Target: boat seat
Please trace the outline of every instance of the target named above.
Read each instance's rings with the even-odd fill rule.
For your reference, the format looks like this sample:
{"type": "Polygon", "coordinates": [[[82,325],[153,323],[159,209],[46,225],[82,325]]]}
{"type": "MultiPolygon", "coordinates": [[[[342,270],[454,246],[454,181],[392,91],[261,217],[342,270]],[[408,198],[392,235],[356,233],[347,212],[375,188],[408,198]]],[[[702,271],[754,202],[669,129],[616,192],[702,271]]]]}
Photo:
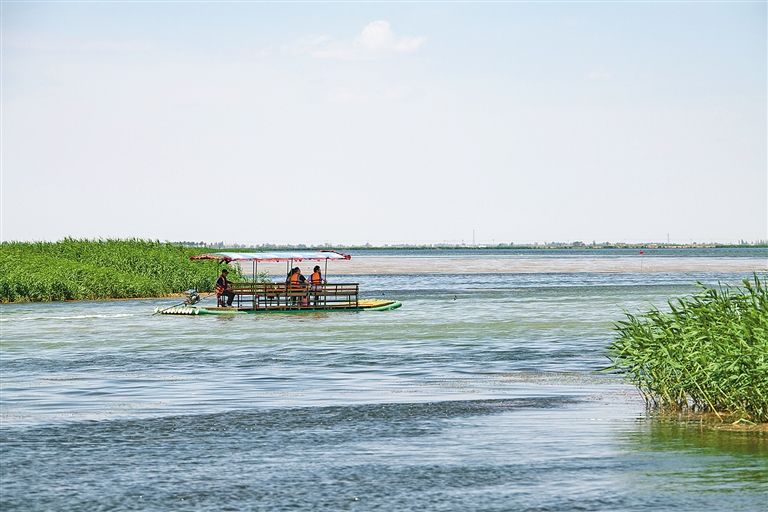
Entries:
{"type": "MultiPolygon", "coordinates": [[[[314,289],[310,283],[296,284],[239,282],[230,284],[239,306],[243,298],[246,303],[251,303],[254,308],[265,307],[270,308],[275,307],[279,308],[312,307],[320,306],[324,309],[357,307],[359,300],[359,284],[353,283],[328,284],[318,285],[318,289],[314,289]]],[[[224,298],[217,295],[218,302],[221,306],[224,298]]]]}

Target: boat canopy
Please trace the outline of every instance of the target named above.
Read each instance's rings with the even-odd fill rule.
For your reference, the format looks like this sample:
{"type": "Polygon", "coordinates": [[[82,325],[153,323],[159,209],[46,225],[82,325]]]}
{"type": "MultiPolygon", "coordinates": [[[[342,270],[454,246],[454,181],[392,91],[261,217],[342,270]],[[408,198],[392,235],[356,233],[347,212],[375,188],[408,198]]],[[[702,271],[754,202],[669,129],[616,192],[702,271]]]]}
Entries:
{"type": "Polygon", "coordinates": [[[344,254],[334,251],[327,251],[275,252],[245,253],[227,252],[209,253],[190,257],[191,260],[210,259],[224,261],[228,263],[232,261],[250,261],[259,262],[266,261],[270,262],[293,261],[301,261],[305,260],[312,261],[343,260],[348,260],[352,257],[348,254],[344,254]]]}

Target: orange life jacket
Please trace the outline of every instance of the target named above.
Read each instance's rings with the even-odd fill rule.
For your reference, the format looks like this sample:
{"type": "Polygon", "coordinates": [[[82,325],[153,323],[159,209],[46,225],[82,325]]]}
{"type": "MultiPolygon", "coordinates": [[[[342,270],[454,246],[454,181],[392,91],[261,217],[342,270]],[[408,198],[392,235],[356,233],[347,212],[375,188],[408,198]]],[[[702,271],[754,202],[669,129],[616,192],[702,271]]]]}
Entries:
{"type": "Polygon", "coordinates": [[[311,275],[310,282],[313,284],[322,284],[322,276],[320,271],[316,271],[311,275]]]}

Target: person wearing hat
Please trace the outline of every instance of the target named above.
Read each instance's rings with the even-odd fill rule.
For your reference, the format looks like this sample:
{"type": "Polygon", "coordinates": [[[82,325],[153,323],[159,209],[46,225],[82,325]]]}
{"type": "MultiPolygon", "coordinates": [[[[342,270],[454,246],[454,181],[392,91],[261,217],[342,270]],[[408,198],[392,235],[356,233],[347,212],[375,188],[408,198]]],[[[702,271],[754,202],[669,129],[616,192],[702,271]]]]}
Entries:
{"type": "Polygon", "coordinates": [[[222,307],[231,307],[234,299],[235,295],[227,279],[228,270],[224,268],[216,282],[215,289],[218,300],[218,305],[222,307]]]}

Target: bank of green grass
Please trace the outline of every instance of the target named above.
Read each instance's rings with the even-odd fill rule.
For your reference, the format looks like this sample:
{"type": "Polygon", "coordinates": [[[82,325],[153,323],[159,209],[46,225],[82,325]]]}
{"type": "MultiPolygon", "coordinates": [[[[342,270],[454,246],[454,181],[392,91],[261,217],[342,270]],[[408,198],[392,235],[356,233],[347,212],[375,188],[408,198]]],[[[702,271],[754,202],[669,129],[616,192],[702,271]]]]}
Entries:
{"type": "MultiPolygon", "coordinates": [[[[188,257],[208,251],[198,248],[187,248],[157,241],[134,239],[87,240],[67,238],[58,242],[13,242],[0,244],[0,302],[25,302],[122,298],[159,297],[180,293],[192,287],[203,293],[211,291],[221,266],[213,260],[190,261],[188,257]]],[[[240,278],[239,269],[230,267],[231,278],[240,278]]]]}
{"type": "Polygon", "coordinates": [[[639,388],[652,406],[734,415],[755,422],[768,422],[768,289],[764,281],[754,274],[753,280],[743,280],[744,287],[703,288],[698,294],[669,302],[669,313],[655,308],[641,315],[626,314],[626,320],[617,323],[615,340],[609,347],[613,369],[639,388]]]}

